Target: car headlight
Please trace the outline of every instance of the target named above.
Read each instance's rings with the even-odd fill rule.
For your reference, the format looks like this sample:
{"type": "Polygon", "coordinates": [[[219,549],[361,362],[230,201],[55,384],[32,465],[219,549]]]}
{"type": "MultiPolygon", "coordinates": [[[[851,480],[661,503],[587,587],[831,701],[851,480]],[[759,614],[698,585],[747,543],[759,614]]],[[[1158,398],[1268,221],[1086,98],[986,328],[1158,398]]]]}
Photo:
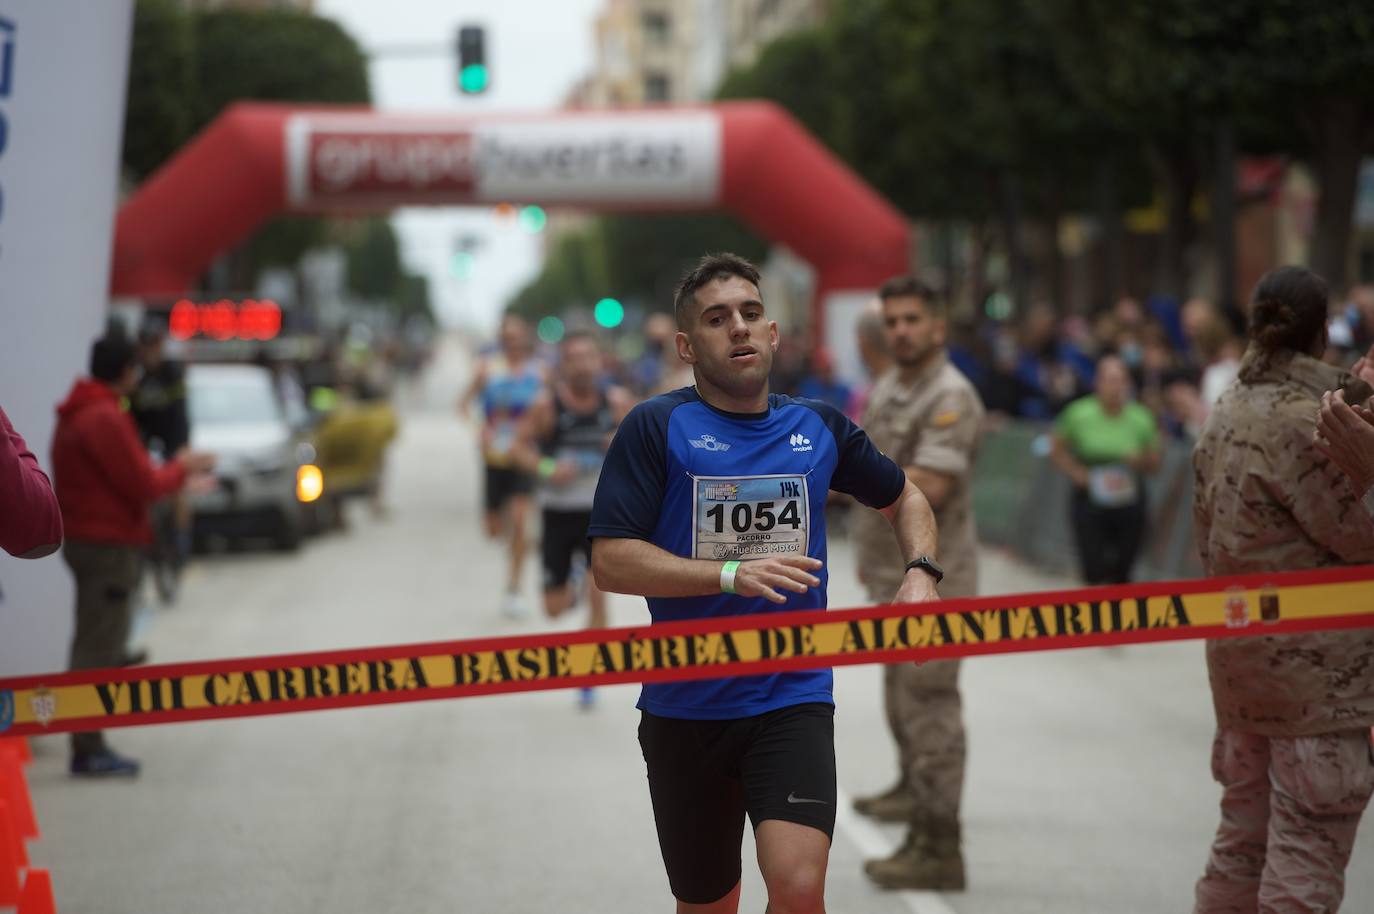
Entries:
{"type": "Polygon", "coordinates": [[[321,496],[324,490],[324,481],[321,469],[313,464],[302,464],[297,471],[297,480],[296,491],[298,500],[303,503],[313,502],[321,496]]]}

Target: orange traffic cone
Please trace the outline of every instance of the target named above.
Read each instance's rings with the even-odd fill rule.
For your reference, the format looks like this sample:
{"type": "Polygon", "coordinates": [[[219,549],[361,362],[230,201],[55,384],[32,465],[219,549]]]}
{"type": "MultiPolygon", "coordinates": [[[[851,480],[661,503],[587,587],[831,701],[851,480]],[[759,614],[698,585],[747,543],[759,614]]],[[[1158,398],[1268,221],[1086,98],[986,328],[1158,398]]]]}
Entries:
{"type": "Polygon", "coordinates": [[[54,897],[49,871],[42,868],[35,868],[27,871],[22,892],[19,897],[17,914],[56,914],[54,897]]]}
{"type": "Polygon", "coordinates": [[[6,860],[17,869],[26,868],[29,864],[24,840],[15,827],[13,819],[7,804],[4,800],[0,800],[0,847],[0,865],[4,865],[6,860]]]}
{"type": "Polygon", "coordinates": [[[22,864],[16,857],[16,842],[22,851],[22,840],[17,837],[11,824],[7,807],[0,801],[0,908],[14,906],[18,903],[20,888],[20,875],[22,864]]]}
{"type": "Polygon", "coordinates": [[[8,803],[16,827],[21,837],[29,839],[38,839],[40,835],[34,810],[17,751],[11,746],[0,746],[0,799],[8,803]]]}
{"type": "Polygon", "coordinates": [[[18,902],[20,891],[20,871],[0,864],[0,909],[14,908],[18,902]]]}

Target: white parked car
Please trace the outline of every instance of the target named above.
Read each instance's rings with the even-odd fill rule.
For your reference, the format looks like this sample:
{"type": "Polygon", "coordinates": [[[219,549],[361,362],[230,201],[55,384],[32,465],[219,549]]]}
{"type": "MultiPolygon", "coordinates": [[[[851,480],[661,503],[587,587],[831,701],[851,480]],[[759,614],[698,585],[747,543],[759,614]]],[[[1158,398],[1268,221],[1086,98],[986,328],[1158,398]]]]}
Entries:
{"type": "Polygon", "coordinates": [[[280,549],[291,550],[300,545],[304,528],[303,512],[297,494],[297,474],[308,445],[302,442],[298,426],[294,428],[268,368],[248,364],[190,364],[186,372],[192,450],[216,453],[218,459],[214,471],[219,483],[218,490],[193,498],[194,533],[201,542],[208,536],[270,538],[280,549]]]}

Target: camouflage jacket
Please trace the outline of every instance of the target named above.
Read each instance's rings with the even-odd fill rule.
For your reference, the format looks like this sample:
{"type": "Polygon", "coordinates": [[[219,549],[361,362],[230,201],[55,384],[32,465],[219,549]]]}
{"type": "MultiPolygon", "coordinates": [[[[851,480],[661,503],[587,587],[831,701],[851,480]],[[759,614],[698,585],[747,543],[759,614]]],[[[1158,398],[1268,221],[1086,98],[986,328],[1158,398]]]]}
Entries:
{"type": "MultiPolygon", "coordinates": [[[[1243,357],[1238,378],[1223,394],[1208,419],[1192,456],[1196,477],[1194,525],[1203,565],[1209,575],[1298,570],[1374,562],[1374,526],[1343,473],[1312,446],[1320,395],[1326,390],[1345,388],[1352,401],[1369,397],[1370,387],[1349,374],[1306,355],[1279,356],[1265,364],[1253,347],[1243,357]]],[[[1374,726],[1374,629],[1220,640],[1207,644],[1208,669],[1219,726],[1273,736],[1299,736],[1374,726]]]]}

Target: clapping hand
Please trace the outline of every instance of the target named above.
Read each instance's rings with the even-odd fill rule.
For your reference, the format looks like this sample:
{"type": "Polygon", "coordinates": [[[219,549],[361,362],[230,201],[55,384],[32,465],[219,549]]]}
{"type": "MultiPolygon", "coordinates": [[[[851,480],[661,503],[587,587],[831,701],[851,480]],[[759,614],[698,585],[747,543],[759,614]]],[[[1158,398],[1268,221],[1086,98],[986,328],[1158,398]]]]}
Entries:
{"type": "Polygon", "coordinates": [[[1350,370],[1352,374],[1374,387],[1374,345],[1371,345],[1370,350],[1363,356],[1356,361],[1350,370]]]}
{"type": "MultiPolygon", "coordinates": [[[[1340,468],[1351,480],[1357,493],[1361,495],[1374,484],[1374,412],[1366,405],[1350,405],[1345,401],[1343,392],[1339,390],[1323,394],[1313,441],[1314,446],[1340,468]]],[[[1374,359],[1368,356],[1356,364],[1365,363],[1365,370],[1374,372],[1374,359]]]]}

